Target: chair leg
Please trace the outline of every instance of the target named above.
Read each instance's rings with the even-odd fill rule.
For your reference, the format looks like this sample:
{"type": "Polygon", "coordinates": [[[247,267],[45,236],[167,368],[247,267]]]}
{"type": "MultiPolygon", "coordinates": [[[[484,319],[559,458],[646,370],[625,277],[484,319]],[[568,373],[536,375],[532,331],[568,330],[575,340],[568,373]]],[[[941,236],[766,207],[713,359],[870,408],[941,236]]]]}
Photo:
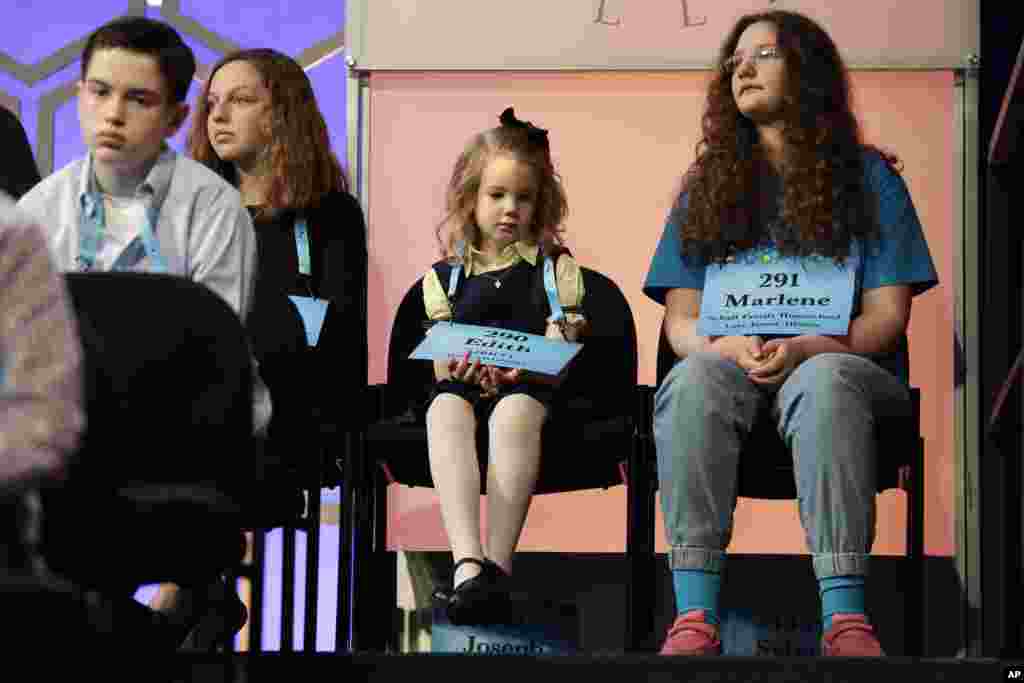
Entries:
{"type": "MultiPolygon", "coordinates": [[[[231,653],[234,649],[234,634],[225,634],[213,644],[213,650],[223,653],[231,653]]],[[[237,591],[238,578],[238,573],[236,568],[231,568],[224,573],[224,581],[227,591],[237,591]]]]}
{"type": "Polygon", "coordinates": [[[340,486],[338,545],[337,565],[338,569],[335,644],[335,653],[351,652],[350,632],[351,628],[353,586],[352,582],[353,548],[352,530],[353,502],[353,486],[354,478],[351,464],[358,455],[354,448],[355,435],[349,433],[344,436],[344,463],[340,486]]]}
{"type": "Polygon", "coordinates": [[[352,459],[354,483],[352,493],[354,499],[351,535],[354,550],[351,570],[353,574],[352,621],[351,651],[385,651],[390,647],[394,649],[392,624],[397,597],[396,574],[396,559],[393,553],[388,553],[386,545],[387,513],[387,483],[382,471],[365,451],[365,443],[359,443],[360,453],[352,459]],[[381,610],[381,601],[387,606],[381,610]]]}
{"type": "Polygon", "coordinates": [[[306,571],[303,652],[316,652],[317,610],[319,579],[320,532],[321,508],[321,494],[319,472],[316,484],[308,490],[306,544],[306,571]]]}
{"type": "Polygon", "coordinates": [[[388,508],[387,504],[388,484],[384,471],[380,467],[375,467],[373,473],[374,494],[373,499],[373,541],[374,567],[378,568],[382,582],[378,594],[383,603],[376,620],[377,646],[383,652],[396,652],[399,648],[395,638],[394,617],[397,604],[397,553],[388,551],[387,538],[388,508]]]}
{"type": "Polygon", "coordinates": [[[390,652],[398,652],[401,648],[395,624],[395,617],[398,607],[398,551],[388,550],[387,543],[388,508],[387,504],[388,488],[388,482],[383,470],[377,468],[379,501],[377,521],[380,532],[378,538],[380,545],[380,552],[384,561],[384,581],[387,582],[384,594],[387,601],[387,608],[384,612],[385,644],[390,652]]]}
{"type": "Polygon", "coordinates": [[[627,591],[627,624],[626,647],[628,651],[639,652],[651,649],[653,634],[655,565],[654,560],[654,526],[655,522],[654,495],[655,490],[653,465],[654,453],[650,424],[652,394],[643,387],[639,395],[641,407],[637,417],[637,434],[628,467],[627,498],[627,553],[629,565],[629,575],[627,591]]]}
{"type": "Polygon", "coordinates": [[[639,652],[642,637],[643,603],[641,582],[644,574],[644,563],[639,541],[636,537],[639,530],[637,529],[638,521],[643,516],[639,514],[637,499],[641,498],[637,489],[636,478],[631,472],[637,465],[631,462],[627,492],[627,534],[626,551],[629,568],[627,581],[626,624],[626,639],[625,646],[627,652],[639,652]]]}
{"type": "Polygon", "coordinates": [[[281,609],[281,633],[280,652],[294,652],[294,602],[296,531],[294,525],[285,525],[282,529],[282,576],[281,609]]]}
{"type": "Polygon", "coordinates": [[[265,562],[265,531],[261,529],[255,529],[253,533],[252,558],[252,565],[250,569],[250,595],[249,628],[249,652],[262,653],[263,590],[264,586],[265,562]]]}
{"type": "MultiPolygon", "coordinates": [[[[233,657],[235,650],[235,640],[236,634],[230,633],[225,635],[217,647],[221,650],[221,680],[226,681],[233,681],[235,677],[234,674],[233,657]]],[[[236,568],[228,570],[225,576],[225,582],[228,590],[238,592],[238,573],[236,568]]]]}
{"type": "Polygon", "coordinates": [[[909,588],[904,592],[905,612],[905,654],[909,656],[923,656],[923,636],[922,632],[925,622],[923,613],[924,597],[924,494],[923,439],[921,439],[910,465],[911,471],[908,483],[907,499],[906,552],[907,569],[910,574],[905,585],[909,588]]]}
{"type": "Polygon", "coordinates": [[[353,589],[351,611],[351,652],[358,652],[374,648],[372,627],[374,614],[373,601],[376,597],[373,558],[373,502],[374,492],[371,456],[366,451],[364,438],[361,434],[356,443],[358,451],[351,461],[353,481],[351,496],[352,522],[349,530],[353,548],[351,567],[353,589]]]}

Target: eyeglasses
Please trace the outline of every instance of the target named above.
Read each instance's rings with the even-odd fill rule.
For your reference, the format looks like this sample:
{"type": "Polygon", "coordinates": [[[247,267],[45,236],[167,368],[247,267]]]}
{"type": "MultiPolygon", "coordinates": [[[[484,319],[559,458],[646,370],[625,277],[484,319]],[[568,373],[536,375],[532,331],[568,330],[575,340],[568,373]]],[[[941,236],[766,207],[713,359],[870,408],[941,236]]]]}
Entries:
{"type": "MultiPolygon", "coordinates": [[[[755,49],[749,57],[756,65],[765,60],[779,59],[782,55],[777,45],[764,45],[755,49]]],[[[731,74],[743,64],[749,55],[742,51],[738,51],[722,63],[722,71],[726,74],[731,74]]]]}

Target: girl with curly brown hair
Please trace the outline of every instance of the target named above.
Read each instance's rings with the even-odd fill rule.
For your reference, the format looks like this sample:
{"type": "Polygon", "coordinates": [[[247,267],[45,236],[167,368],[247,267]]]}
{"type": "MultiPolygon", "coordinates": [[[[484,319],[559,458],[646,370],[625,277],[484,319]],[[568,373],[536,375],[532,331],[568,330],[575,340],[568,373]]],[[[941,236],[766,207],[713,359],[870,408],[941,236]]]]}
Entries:
{"type": "Polygon", "coordinates": [[[865,615],[865,581],[875,525],[875,419],[881,415],[909,415],[906,332],[913,298],[936,284],[938,279],[912,202],[893,157],[863,144],[851,104],[849,76],[833,40],[817,23],[797,13],[773,11],[741,17],[724,42],[708,92],[700,142],[651,264],[643,291],[665,307],[664,333],[678,359],[657,391],[654,424],[662,502],[678,613],[662,648],[663,654],[720,654],[718,593],[732,526],[740,448],[762,408],[768,411],[793,454],[800,513],[822,598],[823,655],[881,656],[880,642],[865,615]]]}

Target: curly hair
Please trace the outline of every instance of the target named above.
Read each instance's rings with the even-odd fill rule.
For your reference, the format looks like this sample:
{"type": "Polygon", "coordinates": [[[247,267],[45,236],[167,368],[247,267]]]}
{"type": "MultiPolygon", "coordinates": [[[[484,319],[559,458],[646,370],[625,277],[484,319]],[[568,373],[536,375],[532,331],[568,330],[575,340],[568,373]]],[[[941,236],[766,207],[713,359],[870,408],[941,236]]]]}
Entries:
{"type": "Polygon", "coordinates": [[[456,161],[446,192],[446,214],[435,230],[442,257],[453,258],[455,254],[455,244],[461,240],[474,245],[478,244],[479,230],[473,218],[484,170],[493,158],[506,156],[526,164],[534,170],[538,193],[530,236],[549,254],[562,245],[563,224],[568,214],[568,204],[561,177],[554,167],[546,138],[541,139],[526,127],[503,125],[475,135],[468,143],[456,161]]]}
{"type": "Polygon", "coordinates": [[[226,55],[215,64],[205,81],[197,105],[187,144],[190,156],[213,170],[233,185],[238,184],[234,165],[220,159],[211,145],[207,124],[211,110],[208,100],[209,88],[217,71],[226,64],[236,61],[246,61],[260,73],[271,96],[269,123],[271,143],[268,155],[272,178],[268,193],[268,206],[273,211],[288,209],[304,209],[318,206],[323,197],[335,190],[348,190],[348,183],[337,158],[331,150],[326,123],[319,108],[309,79],[302,67],[288,56],[271,49],[261,48],[242,50],[226,55]]]}
{"type": "Polygon", "coordinates": [[[757,198],[767,162],[759,146],[756,126],[739,111],[732,90],[732,77],[723,64],[734,52],[742,33],[752,24],[765,21],[776,26],[777,44],[787,70],[781,115],[786,158],[780,176],[784,188],[779,220],[782,229],[773,237],[781,254],[802,256],[818,254],[841,261],[848,255],[852,238],[871,239],[878,237],[876,204],[869,197],[864,178],[864,152],[873,148],[895,171],[900,171],[897,157],[862,143],[859,124],[852,110],[849,74],[831,37],[816,23],[803,15],[785,11],[772,11],[742,16],[720,48],[716,73],[709,86],[702,122],[702,137],[696,148],[696,160],[682,179],[682,192],[671,214],[681,229],[684,258],[707,262],[723,262],[731,251],[752,248],[766,237],[757,198]],[[687,195],[687,207],[682,207],[682,196],[687,195]]]}

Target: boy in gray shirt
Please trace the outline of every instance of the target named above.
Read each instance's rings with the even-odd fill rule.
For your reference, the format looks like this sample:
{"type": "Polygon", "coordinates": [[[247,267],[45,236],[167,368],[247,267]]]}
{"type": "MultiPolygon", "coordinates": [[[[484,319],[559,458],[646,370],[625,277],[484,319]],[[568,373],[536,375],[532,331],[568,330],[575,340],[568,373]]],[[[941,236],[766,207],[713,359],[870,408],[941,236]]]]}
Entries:
{"type": "MultiPolygon", "coordinates": [[[[173,274],[196,280],[218,294],[245,320],[251,306],[257,253],[253,224],[237,190],[209,169],[168,149],[165,140],[177,132],[189,112],[185,99],[196,68],[194,54],[169,25],[141,17],[124,17],[105,24],[90,36],[83,51],[81,79],[77,84],[79,119],[88,153],[46,178],[20,199],[19,206],[37,218],[47,231],[50,250],[59,270],[80,272],[126,270],[173,274]]],[[[170,592],[158,607],[180,631],[182,638],[207,611],[232,614],[225,628],[235,631],[245,622],[244,608],[221,581],[208,586],[170,592]]],[[[258,434],[264,432],[271,414],[270,396],[254,364],[254,420],[258,434]]]]}

